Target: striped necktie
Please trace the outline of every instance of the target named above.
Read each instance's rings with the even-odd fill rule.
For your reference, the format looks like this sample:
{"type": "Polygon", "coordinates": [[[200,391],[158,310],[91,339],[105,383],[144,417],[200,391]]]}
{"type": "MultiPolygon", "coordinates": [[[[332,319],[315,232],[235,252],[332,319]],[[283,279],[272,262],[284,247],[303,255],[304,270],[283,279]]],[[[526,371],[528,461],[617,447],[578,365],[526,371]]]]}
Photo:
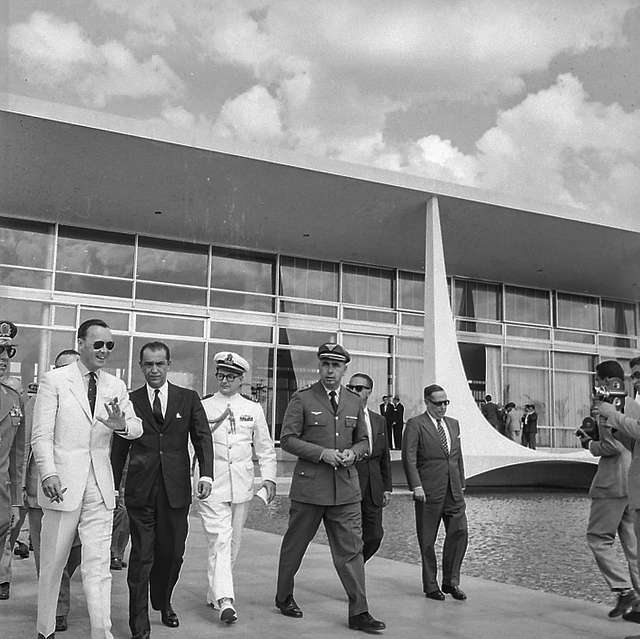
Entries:
{"type": "Polygon", "coordinates": [[[439,435],[441,442],[442,447],[446,454],[449,455],[449,448],[446,435],[443,424],[441,419],[436,419],[436,425],[439,435]]]}

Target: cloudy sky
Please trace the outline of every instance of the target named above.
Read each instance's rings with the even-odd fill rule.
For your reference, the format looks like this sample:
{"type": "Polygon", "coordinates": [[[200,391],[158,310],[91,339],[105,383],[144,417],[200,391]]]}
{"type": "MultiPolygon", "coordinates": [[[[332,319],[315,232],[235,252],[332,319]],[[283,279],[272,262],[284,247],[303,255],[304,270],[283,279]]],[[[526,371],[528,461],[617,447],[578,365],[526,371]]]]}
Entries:
{"type": "Polygon", "coordinates": [[[6,69],[8,92],[151,121],[165,120],[174,126],[197,131],[204,146],[215,146],[218,139],[256,143],[520,195],[538,200],[594,209],[605,215],[635,220],[640,210],[640,0],[152,0],[2,0],[8,47],[0,47],[0,68],[6,69]]]}

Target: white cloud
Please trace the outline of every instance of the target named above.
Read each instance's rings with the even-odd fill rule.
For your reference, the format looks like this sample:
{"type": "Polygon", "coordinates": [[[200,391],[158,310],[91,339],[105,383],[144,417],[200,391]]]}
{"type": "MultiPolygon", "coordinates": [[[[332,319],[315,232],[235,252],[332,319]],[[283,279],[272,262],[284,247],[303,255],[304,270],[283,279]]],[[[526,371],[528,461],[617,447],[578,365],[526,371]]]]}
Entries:
{"type": "Polygon", "coordinates": [[[94,44],[77,23],[63,21],[45,12],[34,12],[28,21],[12,25],[9,29],[9,48],[14,61],[23,69],[30,81],[49,86],[60,87],[77,92],[85,103],[95,107],[104,107],[111,98],[118,97],[143,98],[153,96],[178,96],[182,90],[182,82],[160,55],[153,55],[145,60],[138,60],[130,50],[120,42],[112,40],[99,45],[94,44]]]}

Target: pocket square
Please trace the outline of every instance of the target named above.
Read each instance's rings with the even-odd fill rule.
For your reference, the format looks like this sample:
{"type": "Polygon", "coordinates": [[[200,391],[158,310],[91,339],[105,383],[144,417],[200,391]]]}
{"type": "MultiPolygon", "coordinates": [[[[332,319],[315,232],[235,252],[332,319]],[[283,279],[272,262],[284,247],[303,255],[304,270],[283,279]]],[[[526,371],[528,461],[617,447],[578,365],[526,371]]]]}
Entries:
{"type": "Polygon", "coordinates": [[[178,411],[176,414],[176,419],[182,419],[182,417],[180,413],[178,411]]]}
{"type": "Polygon", "coordinates": [[[322,411],[312,411],[310,412],[314,415],[321,415],[322,413],[322,411]]]}

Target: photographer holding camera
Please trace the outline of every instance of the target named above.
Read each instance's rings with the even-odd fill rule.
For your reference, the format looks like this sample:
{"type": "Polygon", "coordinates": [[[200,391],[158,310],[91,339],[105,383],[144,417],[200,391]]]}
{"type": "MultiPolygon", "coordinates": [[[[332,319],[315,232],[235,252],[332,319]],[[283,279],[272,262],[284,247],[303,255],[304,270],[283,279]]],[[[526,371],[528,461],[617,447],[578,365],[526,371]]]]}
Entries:
{"type": "MultiPolygon", "coordinates": [[[[592,407],[591,416],[584,419],[581,427],[576,433],[584,447],[599,459],[597,471],[593,479],[589,492],[591,503],[586,535],[587,543],[593,554],[599,569],[612,592],[617,595],[616,606],[608,612],[609,617],[617,617],[629,612],[638,599],[637,592],[640,592],[640,578],[637,559],[637,544],[634,528],[634,512],[629,506],[627,477],[632,458],[630,450],[621,442],[614,438],[611,429],[599,424],[598,408],[592,407]],[[619,559],[614,544],[617,533],[628,564],[627,569],[619,559]]],[[[606,366],[597,373],[602,383],[601,375],[612,373],[606,366]]],[[[618,366],[613,372],[619,373],[623,370],[616,362],[604,363],[618,366]]]]}
{"type": "MultiPolygon", "coordinates": [[[[613,360],[600,362],[596,368],[595,392],[597,409],[599,414],[599,433],[602,440],[608,440],[611,435],[633,453],[628,474],[628,507],[633,515],[637,549],[637,541],[640,536],[640,445],[635,445],[640,438],[640,404],[626,396],[624,389],[624,372],[619,363],[613,360]]],[[[629,611],[623,613],[623,619],[640,623],[640,600],[636,596],[629,611]]],[[[631,565],[631,558],[626,548],[625,553],[631,565]]],[[[596,443],[589,443],[590,450],[596,443]]],[[[636,563],[636,578],[638,568],[636,563]]]]}

